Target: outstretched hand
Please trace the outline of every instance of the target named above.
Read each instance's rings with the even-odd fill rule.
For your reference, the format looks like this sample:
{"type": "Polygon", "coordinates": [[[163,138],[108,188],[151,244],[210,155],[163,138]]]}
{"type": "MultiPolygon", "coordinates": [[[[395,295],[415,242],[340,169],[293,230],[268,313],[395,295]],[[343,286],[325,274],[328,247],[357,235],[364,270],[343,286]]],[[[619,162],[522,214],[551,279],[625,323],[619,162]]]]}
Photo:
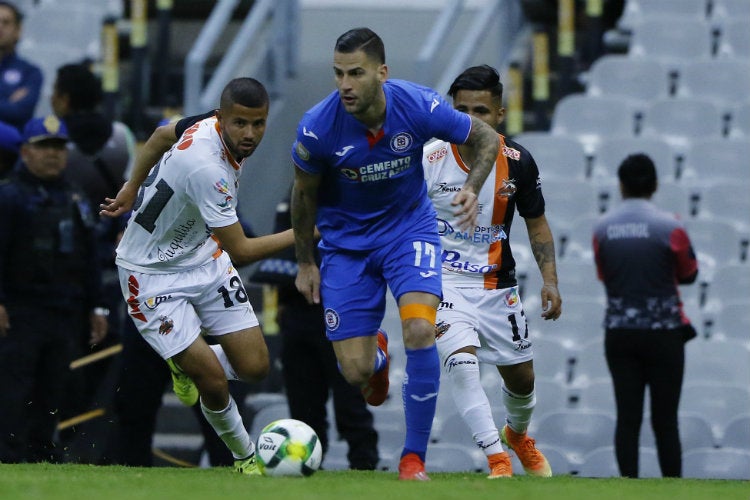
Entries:
{"type": "Polygon", "coordinates": [[[105,202],[100,205],[100,215],[112,218],[116,218],[125,213],[132,208],[138,193],[138,186],[134,186],[129,182],[125,182],[125,183],[117,194],[115,198],[105,198],[105,202]]]}

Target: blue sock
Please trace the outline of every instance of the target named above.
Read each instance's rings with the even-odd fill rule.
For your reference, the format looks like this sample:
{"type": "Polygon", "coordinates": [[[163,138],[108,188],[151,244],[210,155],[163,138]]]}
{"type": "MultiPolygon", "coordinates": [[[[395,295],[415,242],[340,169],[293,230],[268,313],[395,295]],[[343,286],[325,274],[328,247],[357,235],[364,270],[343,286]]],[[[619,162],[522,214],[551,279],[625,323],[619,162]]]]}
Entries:
{"type": "Polygon", "coordinates": [[[402,391],[406,424],[406,435],[404,449],[401,456],[411,453],[416,453],[424,462],[433,420],[435,415],[440,376],[440,368],[436,345],[427,348],[417,349],[406,349],[406,376],[402,391]]]}

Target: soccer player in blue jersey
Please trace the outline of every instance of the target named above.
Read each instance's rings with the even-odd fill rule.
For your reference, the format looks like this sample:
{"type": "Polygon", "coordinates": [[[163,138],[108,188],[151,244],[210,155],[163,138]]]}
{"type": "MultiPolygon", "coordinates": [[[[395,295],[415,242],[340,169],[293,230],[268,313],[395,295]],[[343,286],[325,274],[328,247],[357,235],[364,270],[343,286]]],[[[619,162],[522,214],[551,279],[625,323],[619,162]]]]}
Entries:
{"type": "Polygon", "coordinates": [[[399,480],[430,480],[423,466],[439,388],[440,367],[435,342],[435,317],[441,294],[441,250],[434,209],[427,195],[421,161],[423,143],[434,137],[473,147],[477,154],[465,184],[457,191],[453,201],[461,228],[473,233],[478,212],[477,195],[498,154],[498,136],[490,126],[469,115],[455,110],[434,90],[401,80],[389,80],[383,41],[369,28],[355,28],[341,35],[335,44],[333,67],[337,89],[308,111],[300,121],[291,154],[296,168],[291,210],[299,269],[295,285],[311,304],[323,301],[327,330],[345,379],[361,388],[369,404],[381,405],[388,393],[387,336],[378,328],[384,316],[386,287],[390,288],[399,305],[407,363],[402,394],[406,421],[405,443],[399,466],[399,480]],[[322,237],[319,245],[322,261],[320,268],[315,263],[313,231],[316,223],[322,237]]]}

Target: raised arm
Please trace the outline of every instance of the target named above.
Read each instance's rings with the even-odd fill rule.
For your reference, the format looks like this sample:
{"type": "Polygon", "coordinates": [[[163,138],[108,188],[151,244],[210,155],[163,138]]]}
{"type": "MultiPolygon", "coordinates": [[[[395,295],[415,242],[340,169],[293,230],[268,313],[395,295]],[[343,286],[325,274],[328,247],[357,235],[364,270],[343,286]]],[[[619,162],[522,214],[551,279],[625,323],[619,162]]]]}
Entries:
{"type": "Polygon", "coordinates": [[[142,147],[135,159],[130,177],[124,184],[114,199],[105,197],[105,202],[100,205],[100,215],[115,218],[131,209],[136,198],[139,189],[151,169],[178,139],[176,135],[176,122],[171,122],[157,128],[142,147]]]}
{"type": "Polygon", "coordinates": [[[558,281],[556,267],[554,239],[545,216],[541,214],[538,218],[525,218],[531,248],[543,279],[543,283],[541,291],[542,318],[556,320],[562,313],[562,302],[558,287],[558,281]]]}
{"type": "Polygon", "coordinates": [[[485,122],[471,115],[472,125],[466,145],[472,148],[474,156],[470,172],[463,187],[454,197],[452,205],[460,207],[453,213],[459,218],[459,227],[472,233],[477,223],[478,207],[477,196],[496,160],[499,148],[499,140],[497,132],[485,122]]]}
{"type": "Polygon", "coordinates": [[[305,297],[309,303],[320,303],[320,273],[315,258],[315,249],[314,232],[317,209],[317,195],[321,176],[309,174],[299,168],[295,168],[295,177],[291,200],[291,222],[294,233],[296,256],[298,263],[298,272],[295,282],[297,288],[305,297]]]}

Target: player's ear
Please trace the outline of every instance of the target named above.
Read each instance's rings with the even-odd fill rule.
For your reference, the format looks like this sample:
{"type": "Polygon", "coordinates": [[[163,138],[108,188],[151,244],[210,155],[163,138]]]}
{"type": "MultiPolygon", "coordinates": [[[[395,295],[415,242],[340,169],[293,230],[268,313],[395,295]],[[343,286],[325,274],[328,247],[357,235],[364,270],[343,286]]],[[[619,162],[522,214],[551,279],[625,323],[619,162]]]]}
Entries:
{"type": "Polygon", "coordinates": [[[385,64],[381,64],[378,69],[378,71],[380,83],[384,83],[388,78],[388,66],[385,64]]]}

